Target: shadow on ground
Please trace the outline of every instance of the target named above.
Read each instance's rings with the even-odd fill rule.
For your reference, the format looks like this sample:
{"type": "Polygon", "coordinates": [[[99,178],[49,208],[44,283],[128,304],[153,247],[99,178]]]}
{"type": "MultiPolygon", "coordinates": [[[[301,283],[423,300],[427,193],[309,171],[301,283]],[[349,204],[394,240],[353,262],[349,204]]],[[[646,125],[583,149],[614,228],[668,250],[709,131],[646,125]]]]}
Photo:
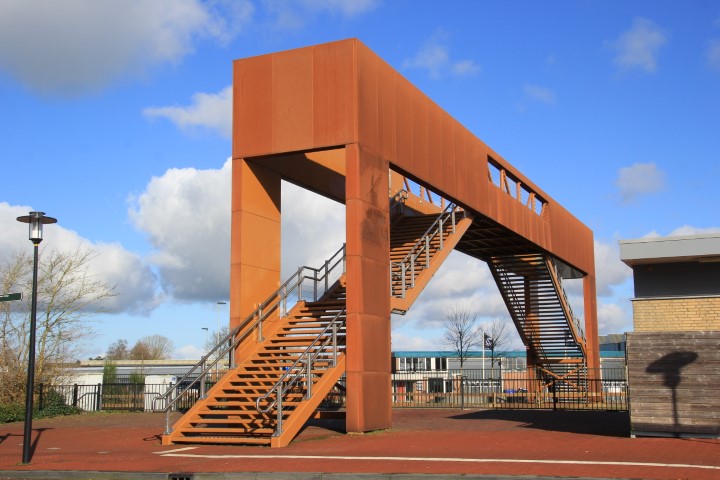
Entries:
{"type": "Polygon", "coordinates": [[[618,437],[629,437],[630,433],[629,412],[601,411],[561,411],[527,410],[486,410],[484,411],[473,411],[447,417],[456,420],[499,420],[517,422],[519,427],[552,431],[618,437]]]}

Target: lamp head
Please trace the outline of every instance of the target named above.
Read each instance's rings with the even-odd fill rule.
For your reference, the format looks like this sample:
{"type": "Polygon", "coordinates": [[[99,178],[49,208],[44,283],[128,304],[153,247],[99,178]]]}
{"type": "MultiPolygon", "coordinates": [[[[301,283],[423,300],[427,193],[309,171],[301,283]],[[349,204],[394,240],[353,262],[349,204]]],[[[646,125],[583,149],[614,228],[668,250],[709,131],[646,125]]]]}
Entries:
{"type": "Polygon", "coordinates": [[[56,223],[57,219],[46,216],[44,212],[32,211],[29,215],[17,217],[18,222],[29,223],[29,239],[36,245],[42,241],[43,235],[43,225],[46,224],[56,223]]]}

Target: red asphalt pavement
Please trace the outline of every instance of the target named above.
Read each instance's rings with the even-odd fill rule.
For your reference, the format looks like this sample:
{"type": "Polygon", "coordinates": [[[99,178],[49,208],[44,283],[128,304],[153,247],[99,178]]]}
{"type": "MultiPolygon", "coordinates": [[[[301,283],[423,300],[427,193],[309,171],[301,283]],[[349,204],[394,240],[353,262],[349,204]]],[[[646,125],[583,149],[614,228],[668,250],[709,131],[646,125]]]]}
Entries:
{"type": "Polygon", "coordinates": [[[66,471],[145,472],[310,472],[331,473],[511,475],[606,478],[681,479],[720,480],[720,439],[630,438],[627,413],[613,412],[489,411],[446,409],[396,409],[393,413],[393,427],[387,430],[362,434],[344,435],[342,420],[314,420],[289,447],[278,449],[252,446],[188,445],[161,446],[159,438],[165,421],[162,414],[134,413],[98,413],[34,421],[33,456],[31,465],[21,465],[23,430],[22,422],[0,425],[0,478],[9,478],[25,470],[57,472],[66,471]]]}

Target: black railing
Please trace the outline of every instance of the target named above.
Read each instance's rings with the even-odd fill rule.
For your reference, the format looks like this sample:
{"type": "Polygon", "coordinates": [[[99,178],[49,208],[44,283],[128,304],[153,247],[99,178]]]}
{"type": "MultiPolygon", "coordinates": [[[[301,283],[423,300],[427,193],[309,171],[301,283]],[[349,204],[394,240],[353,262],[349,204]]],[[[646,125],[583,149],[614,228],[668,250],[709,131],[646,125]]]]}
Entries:
{"type": "Polygon", "coordinates": [[[465,369],[436,372],[396,372],[392,378],[393,407],[439,407],[444,408],[467,407],[472,408],[594,410],[607,410],[622,411],[628,409],[628,391],[624,369],[602,369],[597,372],[583,370],[564,376],[550,376],[539,370],[510,371],[465,369]]]}
{"type": "MultiPolygon", "coordinates": [[[[580,370],[566,376],[549,376],[541,371],[528,370],[516,371],[501,371],[496,368],[492,370],[473,369],[437,371],[402,371],[392,374],[392,405],[396,408],[463,408],[587,410],[602,410],[623,411],[628,410],[628,387],[624,368],[604,368],[596,372],[580,370]]],[[[36,404],[40,410],[59,401],[85,411],[108,410],[135,411],[152,411],[153,400],[167,390],[168,384],[135,384],[57,385],[53,386],[38,384],[36,392],[36,404]]],[[[343,377],[321,403],[320,409],[342,409],[345,405],[345,381],[343,377]]],[[[201,395],[195,385],[181,386],[182,398],[174,407],[180,411],[189,410],[201,395]]]]}

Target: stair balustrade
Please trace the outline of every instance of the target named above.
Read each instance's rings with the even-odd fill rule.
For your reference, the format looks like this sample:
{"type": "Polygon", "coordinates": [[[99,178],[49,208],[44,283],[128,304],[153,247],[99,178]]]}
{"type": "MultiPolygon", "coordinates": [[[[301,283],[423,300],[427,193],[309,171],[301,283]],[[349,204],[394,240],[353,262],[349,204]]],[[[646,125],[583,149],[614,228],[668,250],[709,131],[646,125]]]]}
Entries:
{"type": "Polygon", "coordinates": [[[185,392],[197,389],[199,400],[206,397],[205,385],[208,373],[228,357],[231,370],[235,367],[233,356],[236,347],[255,333],[257,342],[263,341],[262,326],[265,319],[277,312],[282,318],[299,301],[317,301],[346,271],[345,243],[319,268],[302,266],[285,282],[263,302],[256,307],[239,325],[234,328],[180,379],[169,387],[167,391],[153,400],[153,411],[165,413],[166,435],[171,433],[170,418],[172,410],[176,410],[185,392]]]}
{"type": "Polygon", "coordinates": [[[276,429],[272,436],[279,437],[283,432],[283,398],[287,392],[292,392],[295,387],[304,388],[304,396],[306,400],[312,398],[313,372],[317,359],[330,353],[331,357],[329,364],[325,369],[332,368],[337,365],[338,355],[345,345],[345,336],[344,329],[346,318],[345,313],[347,308],[342,308],[331,321],[299,356],[296,361],[292,364],[266,393],[256,399],[256,410],[260,413],[269,413],[275,408],[276,422],[276,429]],[[274,399],[270,399],[274,394],[274,399]]]}
{"type": "Polygon", "coordinates": [[[438,250],[442,250],[446,231],[447,228],[450,234],[454,234],[456,229],[456,223],[466,215],[465,211],[460,209],[456,205],[451,203],[443,211],[413,246],[401,262],[391,262],[391,295],[400,298],[405,298],[408,288],[414,288],[416,279],[420,275],[416,271],[416,267],[420,267],[421,271],[430,267],[431,253],[431,245],[437,240],[438,250]],[[401,288],[397,294],[392,287],[396,282],[400,282],[401,288]],[[457,218],[458,214],[463,216],[457,218]]]}

